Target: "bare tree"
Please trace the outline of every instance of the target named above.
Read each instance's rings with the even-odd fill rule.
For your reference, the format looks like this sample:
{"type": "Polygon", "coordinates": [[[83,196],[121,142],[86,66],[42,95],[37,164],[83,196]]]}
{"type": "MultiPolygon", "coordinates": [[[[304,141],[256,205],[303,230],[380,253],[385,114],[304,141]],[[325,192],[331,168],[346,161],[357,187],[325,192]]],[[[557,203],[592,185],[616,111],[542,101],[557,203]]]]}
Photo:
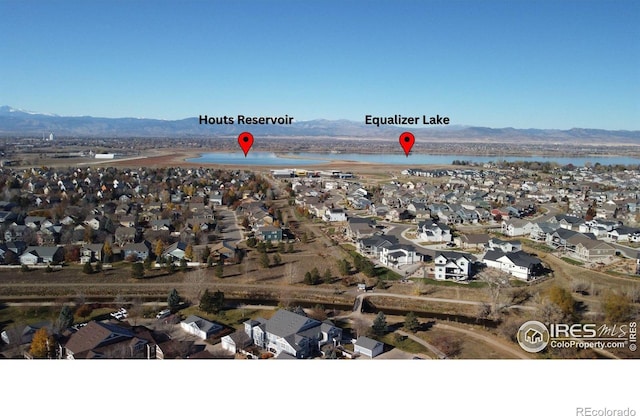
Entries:
{"type": "Polygon", "coordinates": [[[441,335],[434,337],[431,341],[434,346],[448,357],[454,356],[460,353],[462,349],[462,342],[461,340],[450,335],[441,335]]]}
{"type": "Polygon", "coordinates": [[[200,268],[187,274],[185,281],[189,283],[185,290],[184,297],[194,304],[198,303],[203,292],[206,287],[209,278],[207,269],[203,268],[200,268]]]}
{"type": "Polygon", "coordinates": [[[353,318],[353,329],[355,333],[356,337],[365,336],[369,335],[371,331],[371,325],[365,320],[361,318],[353,318]]]}
{"type": "Polygon", "coordinates": [[[143,317],[143,311],[144,313],[142,298],[137,297],[131,300],[131,304],[128,310],[128,320],[132,323],[133,327],[137,325],[139,319],[143,317]]]}
{"type": "Polygon", "coordinates": [[[488,270],[480,275],[480,280],[481,280],[487,283],[487,287],[491,300],[492,316],[498,316],[501,308],[506,306],[505,302],[501,302],[501,296],[506,288],[510,288],[509,274],[501,271],[493,270],[488,270]]]}
{"type": "Polygon", "coordinates": [[[559,323],[566,322],[569,318],[556,304],[550,301],[545,299],[542,303],[538,309],[537,314],[538,320],[542,322],[555,323],[559,323]]]}
{"type": "Polygon", "coordinates": [[[478,318],[483,319],[488,318],[491,314],[492,309],[490,304],[483,302],[479,305],[478,304],[477,316],[478,318]]]}

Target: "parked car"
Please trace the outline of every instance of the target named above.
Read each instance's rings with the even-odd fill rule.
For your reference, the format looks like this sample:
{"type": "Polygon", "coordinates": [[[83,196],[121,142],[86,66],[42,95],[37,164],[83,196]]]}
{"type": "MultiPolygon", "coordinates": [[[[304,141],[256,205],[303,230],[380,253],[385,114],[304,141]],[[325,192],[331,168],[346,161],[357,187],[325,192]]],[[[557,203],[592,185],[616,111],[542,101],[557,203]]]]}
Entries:
{"type": "Polygon", "coordinates": [[[170,309],[163,309],[165,310],[161,310],[156,316],[156,319],[161,319],[166,317],[170,315],[171,313],[170,309]]]}
{"type": "Polygon", "coordinates": [[[124,308],[120,308],[119,310],[110,314],[112,317],[119,320],[126,319],[128,316],[127,310],[124,308]]]}

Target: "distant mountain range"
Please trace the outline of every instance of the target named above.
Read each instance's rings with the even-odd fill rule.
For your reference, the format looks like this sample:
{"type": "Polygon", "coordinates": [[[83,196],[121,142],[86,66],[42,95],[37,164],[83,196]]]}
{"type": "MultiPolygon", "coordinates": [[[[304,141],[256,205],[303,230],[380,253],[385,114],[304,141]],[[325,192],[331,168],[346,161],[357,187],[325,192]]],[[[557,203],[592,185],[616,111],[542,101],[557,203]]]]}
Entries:
{"type": "Polygon", "coordinates": [[[250,131],[254,136],[273,137],[319,137],[384,139],[395,140],[402,131],[412,131],[417,137],[438,141],[511,142],[515,141],[548,142],[566,142],[590,144],[640,144],[640,131],[587,129],[575,128],[569,130],[494,128],[463,126],[422,127],[418,126],[384,126],[378,127],[350,120],[315,120],[295,122],[290,125],[215,125],[199,124],[199,117],[171,121],[152,119],[128,118],[109,118],[85,116],[75,117],[36,113],[17,109],[7,106],[0,106],[0,136],[13,137],[39,136],[53,132],[57,137],[116,138],[131,137],[150,138],[154,137],[163,138],[177,137],[184,138],[198,138],[235,136],[244,131],[250,131]]]}

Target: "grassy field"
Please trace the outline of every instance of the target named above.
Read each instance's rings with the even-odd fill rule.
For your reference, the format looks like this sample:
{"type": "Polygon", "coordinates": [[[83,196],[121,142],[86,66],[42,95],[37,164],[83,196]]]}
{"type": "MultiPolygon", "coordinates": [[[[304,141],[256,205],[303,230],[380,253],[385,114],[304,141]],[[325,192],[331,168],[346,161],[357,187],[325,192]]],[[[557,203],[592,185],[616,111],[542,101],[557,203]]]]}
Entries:
{"type": "Polygon", "coordinates": [[[391,333],[378,337],[374,337],[378,340],[386,344],[399,349],[406,352],[416,354],[422,354],[431,355],[430,351],[424,346],[405,336],[400,335],[395,333],[391,333]]]}
{"type": "Polygon", "coordinates": [[[561,260],[565,261],[567,263],[572,264],[570,265],[580,266],[584,265],[584,263],[574,259],[567,257],[561,257],[561,260]]]}

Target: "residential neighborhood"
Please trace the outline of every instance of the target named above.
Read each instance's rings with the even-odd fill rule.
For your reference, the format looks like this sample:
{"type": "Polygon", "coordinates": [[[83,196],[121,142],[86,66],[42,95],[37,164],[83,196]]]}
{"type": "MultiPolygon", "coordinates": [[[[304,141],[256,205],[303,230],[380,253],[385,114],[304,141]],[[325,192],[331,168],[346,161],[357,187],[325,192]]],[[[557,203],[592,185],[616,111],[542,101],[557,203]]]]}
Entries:
{"type": "MultiPolygon", "coordinates": [[[[170,278],[189,293],[184,310],[165,314],[163,302],[144,307],[144,313],[105,314],[63,331],[49,323],[49,332],[56,335],[54,357],[61,358],[273,358],[380,358],[399,350],[394,341],[361,328],[361,316],[387,293],[408,299],[438,290],[443,297],[463,289],[481,312],[459,309],[448,317],[466,320],[478,312],[489,325],[505,325],[509,314],[475,287],[492,287],[497,282],[509,289],[523,284],[531,294],[556,283],[564,265],[600,273],[615,264],[626,279],[634,278],[640,269],[635,243],[640,239],[637,173],[631,170],[557,167],[544,170],[523,166],[488,166],[428,170],[410,169],[386,175],[346,174],[339,170],[274,170],[261,173],[203,168],[115,168],[111,167],[2,169],[0,177],[5,200],[0,205],[1,273],[42,273],[43,279],[76,269],[95,280],[108,274],[145,282],[170,278]],[[315,307],[293,308],[278,293],[279,305],[267,313],[252,309],[247,318],[229,322],[203,306],[203,288],[231,288],[240,284],[263,285],[270,281],[296,289],[296,299],[319,298],[317,291],[330,289],[343,309],[353,308],[353,312],[320,313],[315,307]],[[457,286],[438,289],[423,289],[438,282],[457,286]],[[169,342],[176,333],[187,342],[169,342]],[[322,262],[309,260],[320,255],[322,262]]],[[[437,338],[429,348],[440,359],[448,347],[437,338]]],[[[5,328],[4,339],[17,339],[11,328],[5,328]]],[[[247,303],[251,290],[235,294],[247,303]]],[[[230,296],[224,309],[237,312],[230,296]]],[[[76,315],[85,300],[73,302],[76,315]]],[[[131,299],[123,305],[140,310],[131,299]]],[[[523,308],[538,308],[525,302],[523,308]]]]}

